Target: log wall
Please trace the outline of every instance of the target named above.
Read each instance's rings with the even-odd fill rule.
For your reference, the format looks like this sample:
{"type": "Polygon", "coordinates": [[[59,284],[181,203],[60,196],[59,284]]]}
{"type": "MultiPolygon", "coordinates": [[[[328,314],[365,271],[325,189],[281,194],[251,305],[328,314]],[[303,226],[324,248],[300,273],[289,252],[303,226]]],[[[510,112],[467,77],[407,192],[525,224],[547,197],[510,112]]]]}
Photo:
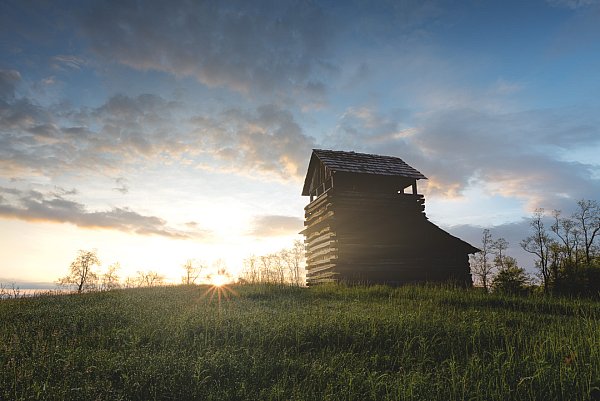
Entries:
{"type": "Polygon", "coordinates": [[[353,191],[336,191],[332,187],[305,207],[305,237],[307,264],[307,281],[309,285],[334,281],[354,283],[382,283],[394,285],[413,282],[440,281],[452,280],[465,285],[471,285],[471,279],[467,251],[460,246],[464,243],[428,221],[424,212],[424,199],[421,194],[369,193],[353,191]]]}

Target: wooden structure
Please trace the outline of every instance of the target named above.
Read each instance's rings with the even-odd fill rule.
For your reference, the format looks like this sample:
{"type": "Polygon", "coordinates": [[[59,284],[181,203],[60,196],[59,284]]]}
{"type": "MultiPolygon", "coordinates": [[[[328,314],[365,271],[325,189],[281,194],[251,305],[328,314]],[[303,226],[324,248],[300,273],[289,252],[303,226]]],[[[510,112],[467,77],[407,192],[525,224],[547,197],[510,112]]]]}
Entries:
{"type": "Polygon", "coordinates": [[[305,229],[301,232],[305,237],[307,265],[307,281],[309,285],[326,282],[371,283],[382,283],[394,285],[413,282],[437,282],[450,280],[468,286],[472,285],[468,256],[478,249],[446,232],[429,221],[424,212],[424,196],[417,193],[417,181],[426,177],[399,158],[361,153],[315,149],[312,154],[301,195],[310,196],[310,202],[305,208],[305,229]]]}

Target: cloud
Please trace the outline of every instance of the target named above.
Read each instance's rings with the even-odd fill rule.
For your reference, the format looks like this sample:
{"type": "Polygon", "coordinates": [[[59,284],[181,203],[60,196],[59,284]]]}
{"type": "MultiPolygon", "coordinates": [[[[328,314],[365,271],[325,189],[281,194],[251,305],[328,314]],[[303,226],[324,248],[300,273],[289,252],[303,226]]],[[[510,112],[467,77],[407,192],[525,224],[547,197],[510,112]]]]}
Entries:
{"type": "Polygon", "coordinates": [[[67,172],[97,171],[99,167],[104,171],[118,173],[124,166],[151,158],[161,160],[182,150],[173,114],[179,106],[159,96],[144,94],[133,98],[117,94],[95,109],[75,108],[67,105],[43,107],[26,98],[17,98],[0,106],[0,167],[3,173],[9,176],[17,176],[34,172],[50,176],[67,172]]]}
{"type": "Polygon", "coordinates": [[[495,84],[491,88],[494,93],[501,95],[510,95],[518,92],[522,90],[522,85],[518,83],[508,81],[504,79],[498,79],[495,84]]]}
{"type": "MultiPolygon", "coordinates": [[[[178,163],[209,167],[244,175],[262,175],[281,180],[300,179],[315,140],[305,134],[290,111],[273,104],[260,105],[253,109],[229,108],[219,113],[199,114],[191,119],[187,105],[152,94],[133,96],[117,94],[96,108],[74,108],[67,105],[43,107],[26,98],[16,98],[0,106],[0,174],[10,177],[26,175],[32,172],[53,176],[67,172],[79,173],[101,169],[107,173],[119,175],[128,167],[136,168],[141,163],[178,163]]],[[[119,188],[122,193],[128,188],[121,182],[119,188]]]]}
{"type": "Polygon", "coordinates": [[[551,44],[550,51],[551,56],[565,57],[570,60],[580,55],[597,53],[599,49],[598,45],[600,38],[600,27],[598,23],[600,16],[600,1],[596,0],[559,0],[550,2],[556,6],[571,8],[572,11],[569,18],[559,26],[551,44]]]}
{"type": "Polygon", "coordinates": [[[90,211],[82,204],[66,197],[74,192],[58,188],[55,192],[45,194],[36,190],[23,191],[18,189],[0,187],[0,217],[16,219],[33,222],[68,223],[82,228],[95,229],[107,229],[142,235],[155,235],[175,239],[197,239],[206,238],[211,233],[201,230],[185,231],[176,229],[169,226],[166,221],[158,217],[142,215],[126,207],[122,208],[117,207],[104,211],[90,211]]]}
{"type": "Polygon", "coordinates": [[[417,133],[409,140],[420,154],[420,158],[432,171],[427,175],[439,183],[438,189],[456,186],[463,191],[474,179],[477,185],[487,185],[487,189],[492,193],[529,200],[532,206],[547,201],[553,202],[563,196],[587,197],[598,192],[600,182],[593,179],[593,166],[564,160],[562,154],[586,146],[597,146],[600,142],[599,120],[574,110],[544,110],[516,113],[495,113],[465,109],[453,109],[428,114],[418,122],[417,133]]]}
{"type": "Polygon", "coordinates": [[[528,202],[528,207],[532,209],[538,206],[560,207],[573,199],[594,198],[600,191],[600,180],[596,179],[600,166],[571,161],[563,157],[579,150],[600,145],[600,119],[597,114],[584,109],[553,109],[508,113],[501,113],[472,108],[455,108],[434,110],[414,116],[412,126],[402,122],[403,114],[383,114],[369,108],[350,108],[342,115],[336,128],[327,140],[333,147],[398,156],[428,176],[427,193],[431,195],[457,196],[473,185],[482,187],[489,193],[518,198],[528,202]]]}
{"type": "Polygon", "coordinates": [[[15,70],[4,70],[0,69],[0,101],[7,101],[13,99],[15,95],[15,91],[17,83],[21,80],[21,76],[19,72],[15,70]]]}
{"type": "Polygon", "coordinates": [[[69,190],[59,186],[55,186],[55,190],[51,192],[51,195],[57,197],[69,196],[74,195],[78,195],[79,191],[75,188],[73,188],[69,190]]]}
{"type": "Polygon", "coordinates": [[[260,216],[256,216],[253,221],[252,228],[248,234],[257,237],[267,237],[282,236],[296,234],[303,229],[303,220],[294,216],[272,215],[264,215],[260,216]]]}
{"type": "Polygon", "coordinates": [[[550,5],[558,7],[564,7],[572,9],[575,9],[587,7],[600,4],[600,0],[546,0],[550,5]]]}
{"type": "Polygon", "coordinates": [[[86,62],[83,58],[73,55],[58,55],[51,58],[51,67],[55,69],[64,71],[71,70],[80,70],[84,65],[85,67],[86,62]]]}
{"type": "Polygon", "coordinates": [[[507,251],[507,255],[516,258],[519,266],[526,268],[531,273],[535,273],[535,261],[532,255],[523,250],[520,245],[521,241],[531,234],[530,229],[530,222],[528,218],[524,218],[514,222],[488,227],[484,227],[472,225],[457,225],[443,228],[452,234],[466,241],[476,247],[480,247],[481,243],[482,233],[485,228],[489,228],[493,241],[503,237],[509,244],[507,251]]]}
{"type": "Polygon", "coordinates": [[[112,97],[104,104],[98,108],[91,111],[89,121],[99,126],[98,135],[90,140],[90,145],[97,151],[126,159],[142,157],[156,157],[161,151],[176,152],[181,149],[180,142],[178,137],[180,133],[176,128],[174,112],[180,107],[177,103],[169,101],[160,96],[149,94],[144,94],[133,97],[118,94],[112,97]]]}
{"type": "Polygon", "coordinates": [[[117,185],[118,186],[112,189],[118,192],[119,192],[124,195],[128,193],[129,191],[129,186],[127,185],[127,181],[124,177],[119,177],[114,180],[117,185]]]}
{"type": "Polygon", "coordinates": [[[41,85],[46,86],[51,86],[56,84],[56,79],[54,76],[50,76],[46,78],[45,78],[40,81],[41,85]]]}
{"type": "MultiPolygon", "coordinates": [[[[26,170],[36,170],[40,172],[40,168],[67,164],[77,154],[76,145],[68,131],[61,126],[60,118],[51,109],[37,105],[26,97],[14,97],[14,86],[8,90],[9,96],[6,102],[0,102],[0,171],[4,174],[17,176],[19,171],[26,170]]],[[[13,72],[11,77],[20,77],[19,73],[13,72]]]]}
{"type": "Polygon", "coordinates": [[[334,143],[336,147],[375,147],[380,143],[385,143],[389,141],[403,141],[403,138],[411,135],[411,128],[402,122],[402,118],[407,116],[407,112],[401,109],[397,109],[390,113],[384,113],[369,107],[363,106],[361,107],[349,107],[339,118],[338,123],[334,131],[326,140],[334,143]]]}
{"type": "Polygon", "coordinates": [[[266,1],[262,2],[233,1],[219,2],[198,1],[194,2],[172,1],[167,4],[160,1],[147,1],[142,5],[134,1],[121,1],[107,0],[96,2],[83,18],[82,27],[94,52],[102,57],[111,61],[115,60],[136,69],[164,71],[179,76],[190,76],[209,86],[223,86],[242,92],[258,91],[270,93],[296,87],[301,88],[309,82],[313,73],[328,55],[329,44],[335,33],[326,12],[315,2],[266,1]]]}
{"type": "Polygon", "coordinates": [[[239,173],[250,174],[260,173],[267,174],[286,180],[302,178],[310,155],[310,150],[315,144],[314,139],[304,134],[301,128],[290,112],[274,105],[269,104],[260,106],[253,112],[249,112],[238,109],[230,109],[220,115],[218,119],[207,117],[196,117],[192,121],[199,136],[203,151],[209,154],[214,158],[225,163],[225,167],[239,173]]]}

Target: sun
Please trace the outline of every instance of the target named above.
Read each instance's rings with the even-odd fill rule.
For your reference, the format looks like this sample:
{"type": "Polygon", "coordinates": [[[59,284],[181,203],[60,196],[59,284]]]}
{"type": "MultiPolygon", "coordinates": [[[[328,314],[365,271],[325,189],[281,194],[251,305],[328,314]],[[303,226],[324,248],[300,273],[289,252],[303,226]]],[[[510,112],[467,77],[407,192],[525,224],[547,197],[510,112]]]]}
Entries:
{"type": "Polygon", "coordinates": [[[210,284],[216,287],[221,287],[229,283],[230,279],[230,277],[224,275],[218,274],[213,276],[210,279],[210,284]]]}
{"type": "Polygon", "coordinates": [[[236,296],[238,294],[232,289],[227,285],[232,283],[232,277],[229,275],[220,273],[209,277],[209,285],[208,289],[204,292],[203,297],[210,295],[209,303],[210,301],[211,303],[216,294],[217,295],[219,310],[221,306],[221,299],[229,300],[230,295],[236,296]]]}

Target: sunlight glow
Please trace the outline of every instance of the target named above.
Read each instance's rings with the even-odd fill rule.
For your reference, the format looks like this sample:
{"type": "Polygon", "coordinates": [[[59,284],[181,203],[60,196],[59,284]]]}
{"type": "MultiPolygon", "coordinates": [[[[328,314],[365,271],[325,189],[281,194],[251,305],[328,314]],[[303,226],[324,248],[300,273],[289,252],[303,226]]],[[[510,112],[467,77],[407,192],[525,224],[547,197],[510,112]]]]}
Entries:
{"type": "Polygon", "coordinates": [[[231,277],[229,276],[219,274],[212,278],[213,283],[202,295],[203,298],[208,298],[209,295],[210,297],[207,302],[212,302],[216,294],[219,308],[220,311],[222,298],[228,301],[230,296],[237,296],[237,292],[231,288],[226,285],[231,282],[231,277]],[[215,277],[222,277],[222,279],[214,280],[215,277]]]}
{"type": "Polygon", "coordinates": [[[216,287],[221,287],[227,284],[231,281],[231,278],[225,275],[218,274],[213,276],[210,279],[210,284],[211,284],[216,287]]]}

